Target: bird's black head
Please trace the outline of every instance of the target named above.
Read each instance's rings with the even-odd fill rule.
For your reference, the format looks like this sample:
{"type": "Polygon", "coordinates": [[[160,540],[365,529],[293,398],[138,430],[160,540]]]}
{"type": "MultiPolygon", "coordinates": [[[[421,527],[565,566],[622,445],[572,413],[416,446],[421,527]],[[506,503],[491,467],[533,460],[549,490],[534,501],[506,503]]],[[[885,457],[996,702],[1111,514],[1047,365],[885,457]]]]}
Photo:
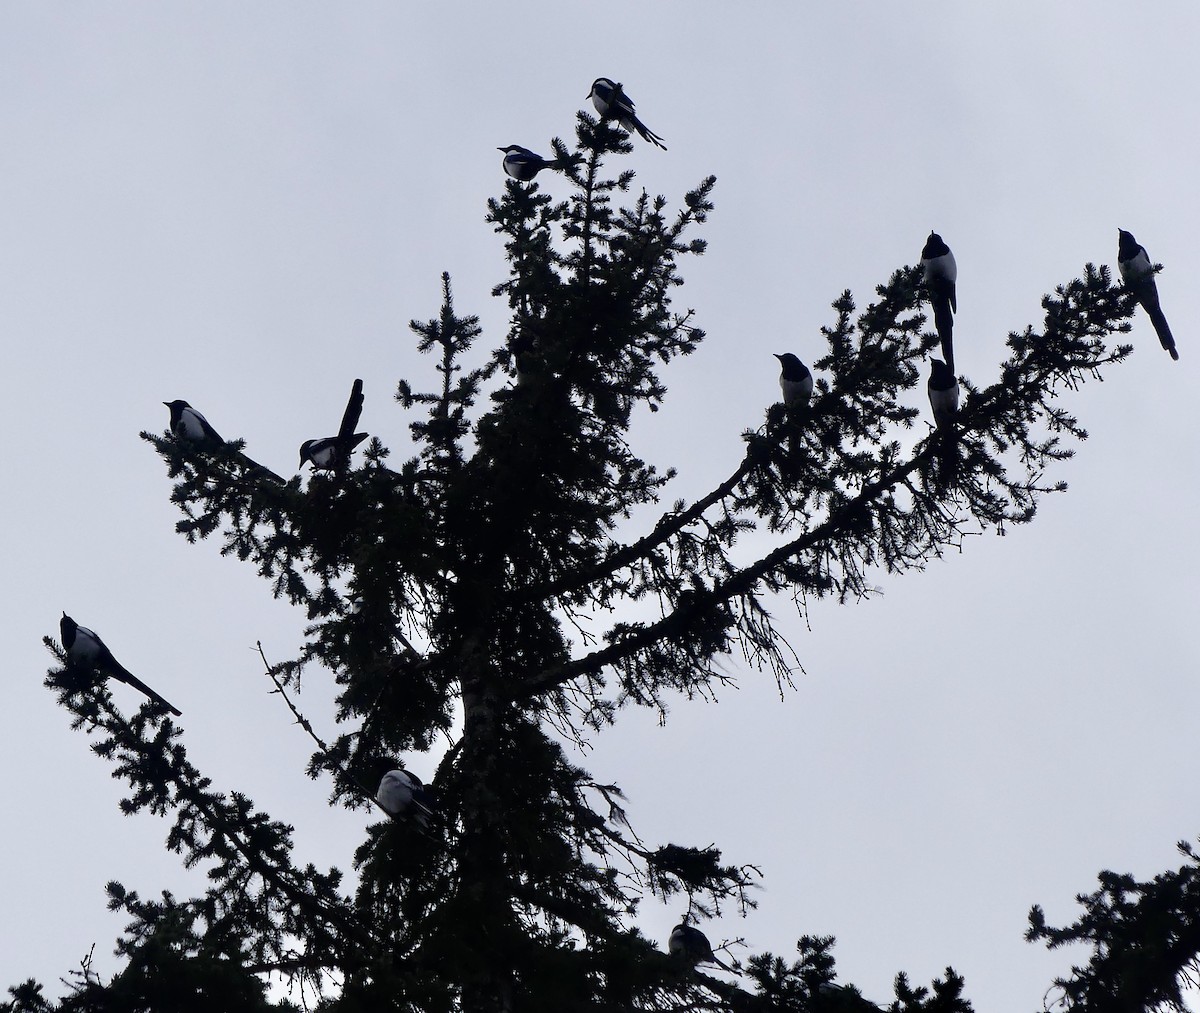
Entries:
{"type": "Polygon", "coordinates": [[[1118,257],[1122,260],[1127,260],[1135,256],[1139,248],[1139,245],[1133,235],[1127,231],[1119,229],[1119,248],[1118,257]]]}
{"type": "Polygon", "coordinates": [[[941,236],[932,230],[922,250],[922,259],[932,259],[946,254],[950,252],[948,245],[944,242],[941,236]]]}
{"type": "Polygon", "coordinates": [[[798,357],[791,353],[772,353],[781,362],[783,379],[800,381],[810,374],[808,369],[798,357]]]}
{"type": "Polygon", "coordinates": [[[306,440],[300,447],[299,451],[300,459],[298,467],[302,468],[306,461],[310,461],[310,449],[317,440],[306,440]]]}
{"type": "Polygon", "coordinates": [[[190,405],[187,401],[177,399],[170,402],[163,402],[164,406],[168,407],[170,415],[170,425],[173,429],[178,423],[184,409],[190,409],[190,405]]]}
{"type": "Polygon", "coordinates": [[[935,358],[931,360],[931,373],[930,382],[935,388],[942,389],[948,389],[954,385],[955,381],[954,376],[947,363],[940,359],[935,358]]]}

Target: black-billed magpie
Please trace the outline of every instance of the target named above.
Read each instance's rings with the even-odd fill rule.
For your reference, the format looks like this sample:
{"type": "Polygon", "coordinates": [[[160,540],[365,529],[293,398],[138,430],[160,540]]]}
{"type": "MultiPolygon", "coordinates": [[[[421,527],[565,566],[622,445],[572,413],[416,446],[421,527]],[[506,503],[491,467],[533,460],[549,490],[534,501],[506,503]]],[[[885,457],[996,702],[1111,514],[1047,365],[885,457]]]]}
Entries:
{"type": "Polygon", "coordinates": [[[79,666],[103,673],[133,687],[177,717],[181,715],[180,711],[134,676],[115,660],[111,652],[96,633],[79,625],[64,612],[59,624],[62,644],[67,653],[68,663],[71,667],[79,666]]]}
{"type": "Polygon", "coordinates": [[[402,768],[388,771],[381,780],[375,801],[394,818],[404,821],[411,820],[423,829],[427,828],[437,805],[432,791],[424,786],[418,776],[402,768]]]}
{"type": "Polygon", "coordinates": [[[957,269],[955,259],[949,247],[937,233],[931,231],[922,251],[921,260],[924,282],[929,293],[934,315],[934,320],[945,361],[952,375],[954,371],[953,338],[953,314],[957,312],[956,291],[957,269]]]}
{"type": "Polygon", "coordinates": [[[661,137],[648,129],[636,115],[634,102],[624,91],[622,85],[602,76],[594,81],[588,96],[601,117],[617,119],[621,126],[630,133],[637,132],[643,139],[666,151],[666,147],[661,137]]]}
{"type": "Polygon", "coordinates": [[[283,485],[284,479],[269,469],[257,463],[241,452],[233,450],[209,423],[204,416],[186,401],[178,399],[170,402],[162,402],[170,411],[169,430],[178,441],[194,444],[205,450],[229,453],[237,458],[251,471],[262,474],[283,485]]]}
{"type": "Polygon", "coordinates": [[[542,169],[561,169],[568,168],[572,160],[546,159],[528,149],[518,145],[511,145],[496,149],[505,153],[502,163],[505,172],[511,177],[523,182],[531,182],[542,169]]]}
{"type": "Polygon", "coordinates": [[[355,379],[337,436],[305,441],[300,448],[300,468],[306,461],[311,463],[314,469],[343,471],[348,467],[354,450],[370,434],[354,432],[360,418],[364,400],[362,379],[355,379]]]}
{"type": "Polygon", "coordinates": [[[728,971],[732,969],[715,957],[708,939],[703,932],[683,921],[673,929],[669,938],[668,947],[670,955],[684,958],[693,964],[702,963],[712,963],[728,971]]]}
{"type": "Polygon", "coordinates": [[[226,444],[224,440],[208,422],[204,416],[184,400],[176,400],[163,403],[170,411],[169,429],[177,439],[202,444],[207,444],[217,448],[223,448],[226,444]]]}
{"type": "Polygon", "coordinates": [[[779,381],[785,405],[807,405],[813,392],[814,381],[811,373],[805,364],[793,353],[773,354],[780,362],[782,366],[779,381]]]}
{"type": "Polygon", "coordinates": [[[1123,282],[1134,294],[1149,316],[1163,348],[1178,362],[1179,357],[1171,331],[1161,308],[1155,278],[1155,269],[1146,251],[1136,240],[1132,234],[1124,230],[1119,230],[1118,266],[1123,282]]]}
{"type": "Polygon", "coordinates": [[[958,470],[957,433],[955,427],[955,417],[958,411],[960,392],[956,377],[948,364],[938,359],[931,359],[931,374],[927,384],[928,395],[937,428],[937,436],[934,448],[934,453],[938,469],[938,485],[943,488],[954,483],[958,470]]]}
{"type": "Polygon", "coordinates": [[[938,359],[931,359],[931,374],[927,384],[928,395],[936,424],[939,429],[952,428],[954,418],[958,410],[960,392],[956,377],[948,364],[938,359]]]}

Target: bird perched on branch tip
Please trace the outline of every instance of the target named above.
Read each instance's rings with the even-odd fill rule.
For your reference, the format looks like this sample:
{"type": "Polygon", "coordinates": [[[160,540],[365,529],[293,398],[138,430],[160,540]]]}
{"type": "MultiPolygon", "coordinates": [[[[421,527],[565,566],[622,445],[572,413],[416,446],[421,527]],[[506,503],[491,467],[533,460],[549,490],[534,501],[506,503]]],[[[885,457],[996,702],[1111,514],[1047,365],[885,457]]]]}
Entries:
{"type": "Polygon", "coordinates": [[[62,644],[66,652],[69,666],[83,668],[98,672],[131,686],[175,716],[180,716],[181,712],[117,662],[113,655],[98,635],[89,629],[78,624],[64,612],[60,621],[60,632],[62,644]]]}
{"type": "Polygon", "coordinates": [[[578,158],[554,159],[546,159],[528,149],[518,145],[511,145],[496,149],[505,153],[502,162],[503,168],[507,175],[521,182],[531,182],[541,170],[547,168],[557,170],[569,168],[578,158]]]}
{"type": "Polygon", "coordinates": [[[596,110],[602,118],[616,119],[625,130],[631,133],[635,132],[645,140],[666,151],[662,137],[649,130],[636,115],[634,103],[624,91],[622,85],[606,77],[600,77],[595,80],[587,97],[591,99],[596,110]]]}
{"type": "Polygon", "coordinates": [[[1118,267],[1124,284],[1130,289],[1149,316],[1164,350],[1168,352],[1173,360],[1178,361],[1179,357],[1172,333],[1161,308],[1155,277],[1155,269],[1144,248],[1136,240],[1132,234],[1124,230],[1119,230],[1118,267]]]}
{"type": "Polygon", "coordinates": [[[283,478],[229,445],[201,413],[184,400],[176,400],[163,403],[170,411],[169,430],[178,441],[197,446],[203,450],[226,454],[238,460],[253,474],[261,474],[280,484],[284,484],[283,478]]]}

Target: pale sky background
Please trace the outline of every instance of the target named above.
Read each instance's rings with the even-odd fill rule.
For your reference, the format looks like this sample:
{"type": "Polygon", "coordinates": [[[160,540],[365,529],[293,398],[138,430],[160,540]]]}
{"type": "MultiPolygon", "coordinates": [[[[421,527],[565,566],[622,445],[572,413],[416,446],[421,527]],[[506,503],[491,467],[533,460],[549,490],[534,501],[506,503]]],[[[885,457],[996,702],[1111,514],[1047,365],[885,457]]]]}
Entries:
{"type": "MultiPolygon", "coordinates": [[[[648,714],[629,714],[586,761],[597,776],[627,789],[631,817],[647,842],[718,843],[728,860],[763,866],[759,911],[705,924],[707,935],[789,955],[801,933],[835,933],[840,974],[883,1003],[898,969],[920,984],[953,964],[980,1013],[1038,1009],[1051,978],[1084,954],[1050,953],[1022,941],[1027,909],[1038,901],[1062,924],[1105,866],[1145,877],[1178,864],[1174,841],[1196,836],[1197,644],[1189,623],[1198,560],[1195,377],[1200,358],[1195,119],[1200,8],[1191,0],[1129,8],[1114,2],[748,4],[614,1],[603,4],[9,3],[0,8],[0,315],[7,494],[0,543],[10,593],[0,634],[8,705],[0,711],[0,810],[5,813],[5,860],[0,865],[0,988],[34,974],[51,986],[95,944],[102,969],[124,919],[104,911],[103,883],[112,877],[147,895],[201,893],[206,882],[163,851],[166,822],[118,815],[121,789],[41,684],[61,610],[99,632],[123,663],[182,709],[190,757],[221,787],[241,790],[296,829],[296,861],[349,868],[367,817],[325,808],[326,787],[302,776],[310,744],[269,689],[253,646],[260,638],[272,661],[295,655],[304,621],[245,566],[176,536],[164,464],[136,434],[166,427],[165,399],[186,398],[266,466],[292,475],[300,441],[335,431],[352,379],[366,381],[363,427],[409,457],[407,419],[392,398],[398,377],[430,381],[433,362],[416,357],[406,322],[437,313],[441,270],[452,272],[459,312],[481,314],[488,346],[504,337],[505,306],[488,292],[506,276],[502,242],[483,221],[486,198],[503,190],[498,146],[516,142],[547,154],[551,136],[569,136],[594,76],[620,79],[670,151],[636,145],[637,184],[674,202],[710,172],[719,177],[705,257],[686,262],[677,307],[694,307],[709,341],[667,373],[669,405],[636,434],[644,456],[682,471],[666,498],[697,495],[728,474],[777,391],[775,351],[817,358],[831,300],[850,286],[863,306],[895,267],[915,262],[931,227],[945,236],[959,261],[958,368],[980,386],[995,379],[1008,331],[1041,321],[1040,296],[1093,262],[1115,265],[1118,226],[1131,230],[1165,269],[1158,286],[1182,356],[1172,363],[1139,313],[1132,360],[1068,401],[1092,435],[1031,527],[970,539],[965,551],[850,607],[817,602],[806,625],[782,602],[777,610],[807,669],[783,702],[768,677],[749,671],[718,705],[678,703],[664,729],[648,714]]],[[[312,671],[302,707],[328,735],[328,691],[312,671]]],[[[663,941],[682,911],[646,901],[643,929],[663,941]]],[[[115,699],[132,710],[141,699],[118,684],[115,699]]],[[[566,196],[565,180],[542,174],[551,194],[566,196]]]]}

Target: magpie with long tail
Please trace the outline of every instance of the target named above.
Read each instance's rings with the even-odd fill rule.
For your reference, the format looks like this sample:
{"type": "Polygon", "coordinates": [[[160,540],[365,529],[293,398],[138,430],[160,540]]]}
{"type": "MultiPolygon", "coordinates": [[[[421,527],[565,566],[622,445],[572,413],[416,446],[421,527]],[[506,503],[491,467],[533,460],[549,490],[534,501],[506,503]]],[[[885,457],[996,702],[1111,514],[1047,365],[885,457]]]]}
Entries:
{"type": "Polygon", "coordinates": [[[603,76],[594,81],[588,96],[601,117],[616,119],[625,130],[631,133],[635,132],[645,140],[666,151],[662,137],[649,130],[636,115],[634,102],[624,91],[622,85],[603,76]]]}
{"type": "Polygon", "coordinates": [[[436,800],[432,790],[424,785],[418,776],[402,768],[388,771],[381,780],[376,796],[376,802],[395,819],[406,822],[410,820],[422,830],[427,829],[436,809],[436,800]]]}
{"type": "Polygon", "coordinates": [[[940,431],[953,427],[953,422],[959,406],[960,390],[955,376],[948,363],[938,359],[931,359],[931,374],[927,384],[929,398],[936,425],[940,431]]]}
{"type": "Polygon", "coordinates": [[[953,330],[954,315],[957,311],[956,292],[957,267],[953,254],[940,235],[931,231],[922,251],[921,260],[924,282],[930,297],[934,315],[934,320],[945,362],[951,373],[954,373],[953,330]]]}
{"type": "Polygon", "coordinates": [[[355,433],[364,403],[363,380],[355,379],[337,436],[305,441],[300,448],[300,468],[308,461],[314,469],[344,471],[348,468],[354,449],[370,435],[366,433],[355,433]]]}
{"type": "Polygon", "coordinates": [[[1178,361],[1179,357],[1173,336],[1161,307],[1155,279],[1155,269],[1146,251],[1136,240],[1132,234],[1124,230],[1119,230],[1118,266],[1124,284],[1130,289],[1149,316],[1164,350],[1168,352],[1173,360],[1178,361]]]}
{"type": "Polygon", "coordinates": [[[181,712],[117,662],[111,652],[98,635],[89,629],[79,625],[64,612],[59,624],[62,644],[66,652],[69,666],[96,671],[131,686],[175,716],[180,716],[181,712]]]}
{"type": "Polygon", "coordinates": [[[781,370],[779,381],[785,404],[791,406],[796,405],[803,406],[808,404],[814,389],[813,376],[805,364],[793,353],[773,354],[781,362],[781,370]]]}
{"type": "Polygon", "coordinates": [[[206,451],[229,454],[237,458],[253,473],[261,474],[281,484],[285,481],[281,476],[254,461],[243,453],[230,447],[203,415],[186,401],[179,399],[163,403],[170,411],[169,429],[173,436],[182,443],[192,444],[206,451]]]}
{"type": "Polygon", "coordinates": [[[927,383],[928,396],[938,433],[938,444],[936,452],[942,484],[949,484],[955,476],[957,457],[955,446],[957,437],[955,422],[959,404],[960,390],[956,377],[948,364],[938,359],[931,359],[931,376],[927,383]]]}
{"type": "Polygon", "coordinates": [[[577,159],[573,158],[559,159],[546,159],[530,150],[518,145],[511,145],[496,149],[505,153],[502,162],[503,168],[507,175],[521,182],[531,182],[542,169],[560,170],[569,168],[577,159]]]}
{"type": "Polygon", "coordinates": [[[713,952],[710,942],[702,931],[681,921],[672,931],[668,943],[669,953],[673,956],[685,959],[691,964],[712,963],[727,971],[733,970],[718,959],[713,952]]]}

